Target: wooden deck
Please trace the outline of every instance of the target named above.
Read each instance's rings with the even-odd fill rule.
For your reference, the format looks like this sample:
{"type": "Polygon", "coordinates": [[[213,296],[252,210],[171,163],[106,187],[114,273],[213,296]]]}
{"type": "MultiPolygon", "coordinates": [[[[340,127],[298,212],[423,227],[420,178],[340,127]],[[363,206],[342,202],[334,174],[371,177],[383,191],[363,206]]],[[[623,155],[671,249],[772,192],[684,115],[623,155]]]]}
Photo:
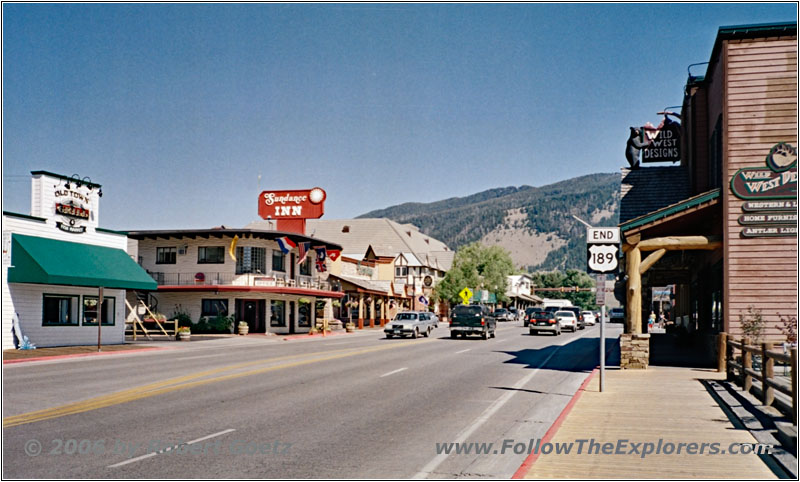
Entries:
{"type": "Polygon", "coordinates": [[[736,429],[698,379],[723,379],[725,374],[700,369],[655,367],[644,370],[607,370],[603,394],[599,392],[599,375],[595,375],[562,423],[550,443],[573,442],[572,454],[539,454],[525,478],[593,479],[598,478],[755,479],[772,479],[777,478],[757,454],[734,455],[727,452],[731,443],[757,443],[747,430],[736,429]],[[697,443],[695,450],[699,452],[701,444],[718,442],[721,454],[709,455],[710,445],[704,449],[705,455],[687,454],[685,446],[680,454],[650,454],[643,458],[640,454],[596,454],[587,454],[588,442],[584,443],[582,455],[577,454],[577,439],[592,439],[601,444],[628,440],[628,450],[631,443],[650,442],[657,444],[660,438],[665,443],[697,443]]]}

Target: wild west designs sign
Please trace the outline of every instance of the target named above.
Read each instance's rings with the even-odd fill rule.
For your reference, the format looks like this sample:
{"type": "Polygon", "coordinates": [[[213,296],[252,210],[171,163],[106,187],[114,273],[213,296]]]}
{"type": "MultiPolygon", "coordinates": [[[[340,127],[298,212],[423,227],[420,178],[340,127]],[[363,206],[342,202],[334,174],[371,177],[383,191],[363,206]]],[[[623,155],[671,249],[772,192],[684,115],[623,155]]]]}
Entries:
{"type": "Polygon", "coordinates": [[[326,197],[325,191],[319,187],[309,190],[287,191],[263,191],[259,197],[258,212],[263,219],[315,219],[321,217],[324,213],[324,201],[326,197]]]}
{"type": "Polygon", "coordinates": [[[779,143],[772,148],[766,159],[766,169],[757,167],[740,169],[733,177],[731,183],[732,192],[738,197],[745,200],[756,199],[784,199],[797,197],[797,152],[796,148],[787,143],[779,143]]]}
{"type": "Polygon", "coordinates": [[[741,236],[746,238],[763,237],[797,237],[797,149],[788,143],[779,143],[772,148],[766,158],[766,168],[743,168],[736,172],[731,182],[731,191],[739,198],[749,200],[742,204],[743,214],[739,216],[738,223],[744,227],[741,232],[741,236]]]}
{"type": "Polygon", "coordinates": [[[56,198],[55,211],[57,215],[62,216],[62,220],[56,222],[56,227],[63,231],[73,233],[84,233],[86,229],[85,223],[91,218],[91,211],[84,206],[89,205],[91,202],[88,196],[75,190],[61,188],[53,192],[56,198]]]}
{"type": "Polygon", "coordinates": [[[679,123],[665,117],[663,121],[658,127],[653,127],[650,123],[640,129],[641,134],[646,145],[641,151],[641,162],[645,163],[652,162],[676,162],[680,160],[681,156],[680,150],[681,128],[679,123]]]}

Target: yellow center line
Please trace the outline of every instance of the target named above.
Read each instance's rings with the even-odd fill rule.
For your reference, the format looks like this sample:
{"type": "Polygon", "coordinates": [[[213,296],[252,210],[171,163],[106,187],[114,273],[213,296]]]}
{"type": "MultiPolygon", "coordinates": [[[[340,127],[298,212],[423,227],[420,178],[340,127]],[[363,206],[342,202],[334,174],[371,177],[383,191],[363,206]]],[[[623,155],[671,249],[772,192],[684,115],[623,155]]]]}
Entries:
{"type": "MultiPolygon", "coordinates": [[[[41,421],[84,412],[176,391],[213,383],[289,368],[390,349],[414,345],[414,343],[402,343],[359,350],[345,349],[279,357],[243,363],[195,373],[129,389],[60,406],[7,417],[3,419],[3,428],[41,421]],[[202,380],[197,379],[255,365],[301,357],[314,357],[314,358],[260,368],[238,373],[223,375],[202,380]]],[[[416,343],[424,342],[429,340],[420,340],[416,343]]]]}

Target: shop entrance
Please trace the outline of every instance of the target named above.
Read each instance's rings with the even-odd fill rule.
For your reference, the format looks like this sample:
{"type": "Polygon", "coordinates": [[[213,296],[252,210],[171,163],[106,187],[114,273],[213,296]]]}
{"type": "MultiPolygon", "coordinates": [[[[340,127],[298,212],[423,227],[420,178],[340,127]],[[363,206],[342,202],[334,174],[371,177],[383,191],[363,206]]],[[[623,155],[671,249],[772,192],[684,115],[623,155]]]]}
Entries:
{"type": "Polygon", "coordinates": [[[265,300],[245,299],[236,299],[236,305],[237,321],[244,321],[248,323],[250,333],[266,333],[265,315],[266,307],[265,300]]]}

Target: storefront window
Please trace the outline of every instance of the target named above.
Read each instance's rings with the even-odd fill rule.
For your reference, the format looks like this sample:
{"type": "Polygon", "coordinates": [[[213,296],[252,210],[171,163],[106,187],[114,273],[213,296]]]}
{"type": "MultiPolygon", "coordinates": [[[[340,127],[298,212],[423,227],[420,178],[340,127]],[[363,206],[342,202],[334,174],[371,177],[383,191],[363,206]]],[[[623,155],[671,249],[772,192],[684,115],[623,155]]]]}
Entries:
{"type": "Polygon", "coordinates": [[[69,325],[74,326],[78,325],[78,295],[53,295],[45,294],[43,300],[43,326],[64,326],[69,325]]]}
{"type": "Polygon", "coordinates": [[[210,247],[198,247],[198,264],[224,264],[224,247],[220,246],[214,246],[210,247]]]}
{"type": "Polygon", "coordinates": [[[157,255],[156,264],[176,264],[176,257],[177,247],[157,247],[156,249],[157,255]]]}
{"type": "Polygon", "coordinates": [[[272,271],[285,272],[285,255],[281,251],[277,250],[272,250],[272,271]]]}
{"type": "Polygon", "coordinates": [[[311,327],[311,305],[310,301],[301,299],[298,303],[298,314],[299,312],[298,325],[300,327],[311,327]]]}
{"type": "Polygon", "coordinates": [[[228,315],[228,299],[201,299],[201,317],[215,317],[219,315],[224,316],[228,315]]]}
{"type": "MultiPolygon", "coordinates": [[[[97,320],[98,312],[97,308],[98,302],[98,297],[94,296],[83,296],[83,321],[82,323],[84,326],[97,325],[97,320]]],[[[109,297],[104,297],[102,305],[102,325],[106,325],[113,326],[115,323],[115,298],[109,297]]]]}
{"type": "Polygon", "coordinates": [[[286,303],[284,300],[271,300],[271,308],[270,325],[273,327],[286,327],[285,309],[286,303]]]}

